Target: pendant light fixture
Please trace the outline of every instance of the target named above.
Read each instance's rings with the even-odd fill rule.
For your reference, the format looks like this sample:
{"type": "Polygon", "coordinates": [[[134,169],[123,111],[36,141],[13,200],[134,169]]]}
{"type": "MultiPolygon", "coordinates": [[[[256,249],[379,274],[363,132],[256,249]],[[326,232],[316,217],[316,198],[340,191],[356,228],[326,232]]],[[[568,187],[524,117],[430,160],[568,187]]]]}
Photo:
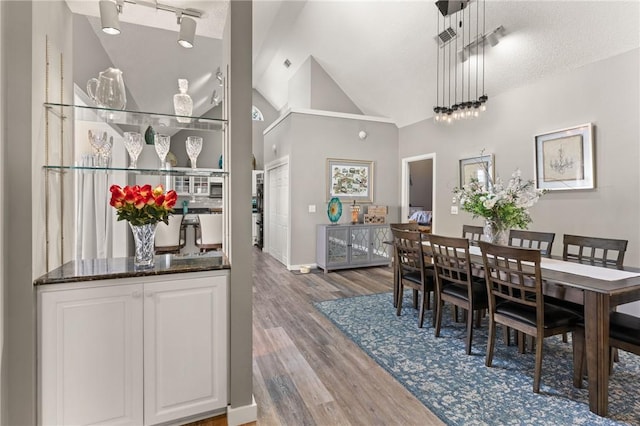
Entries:
{"type": "Polygon", "coordinates": [[[439,12],[437,16],[437,34],[438,48],[436,59],[436,100],[437,104],[434,108],[434,121],[438,123],[451,123],[457,120],[478,117],[481,111],[485,111],[488,98],[485,91],[485,42],[489,40],[492,46],[497,44],[498,35],[502,35],[505,29],[501,26],[489,34],[485,33],[486,19],[485,0],[446,1],[435,1],[439,12]],[[474,41],[470,40],[475,32],[474,41]]]}

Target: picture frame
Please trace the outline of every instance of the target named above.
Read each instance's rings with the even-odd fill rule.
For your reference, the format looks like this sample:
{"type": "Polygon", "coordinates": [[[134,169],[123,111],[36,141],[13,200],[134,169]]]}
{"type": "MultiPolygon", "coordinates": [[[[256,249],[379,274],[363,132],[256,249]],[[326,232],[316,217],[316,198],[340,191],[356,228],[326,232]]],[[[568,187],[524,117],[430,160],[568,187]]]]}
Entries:
{"type": "Polygon", "coordinates": [[[570,190],[591,189],[595,188],[594,154],[593,127],[592,122],[574,127],[554,131],[535,136],[535,180],[537,189],[552,190],[570,190]]]}
{"type": "Polygon", "coordinates": [[[361,203],[373,203],[374,179],[374,162],[370,161],[327,158],[326,178],[327,200],[336,197],[343,201],[355,201],[361,203]]]}
{"type": "Polygon", "coordinates": [[[459,160],[459,167],[460,189],[465,185],[470,183],[472,178],[476,178],[481,182],[487,182],[484,176],[488,170],[491,182],[495,181],[494,154],[483,155],[459,160]]]}

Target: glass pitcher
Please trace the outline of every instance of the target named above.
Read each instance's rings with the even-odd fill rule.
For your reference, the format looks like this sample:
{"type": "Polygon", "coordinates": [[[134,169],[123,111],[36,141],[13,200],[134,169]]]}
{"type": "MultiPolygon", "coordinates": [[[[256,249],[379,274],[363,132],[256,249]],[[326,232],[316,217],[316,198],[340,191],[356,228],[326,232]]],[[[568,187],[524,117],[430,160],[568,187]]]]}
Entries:
{"type": "Polygon", "coordinates": [[[104,107],[114,109],[125,109],[126,105],[126,94],[122,71],[116,68],[108,68],[107,70],[100,72],[98,78],[91,78],[87,84],[87,92],[90,98],[100,107],[104,107]]]}

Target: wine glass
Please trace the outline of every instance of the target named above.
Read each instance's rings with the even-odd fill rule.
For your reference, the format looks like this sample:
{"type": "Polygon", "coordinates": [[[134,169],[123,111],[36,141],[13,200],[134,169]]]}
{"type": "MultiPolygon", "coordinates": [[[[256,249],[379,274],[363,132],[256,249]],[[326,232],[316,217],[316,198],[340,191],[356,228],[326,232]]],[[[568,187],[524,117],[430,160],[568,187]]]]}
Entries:
{"type": "Polygon", "coordinates": [[[194,170],[197,168],[196,164],[197,158],[200,153],[202,149],[203,138],[198,136],[189,136],[186,140],[186,148],[187,154],[191,161],[191,166],[194,170]]]}
{"type": "Polygon", "coordinates": [[[102,163],[102,155],[103,147],[107,141],[107,132],[100,133],[96,131],[89,130],[88,133],[89,141],[92,147],[93,151],[94,166],[100,166],[102,163]]]}
{"type": "Polygon", "coordinates": [[[143,148],[142,137],[141,133],[135,132],[124,132],[124,145],[130,157],[130,163],[129,168],[137,168],[137,160],[143,148]]]}
{"type": "Polygon", "coordinates": [[[169,151],[170,147],[170,136],[159,134],[155,134],[155,140],[154,144],[157,155],[158,154],[161,164],[161,168],[164,168],[166,163],[166,157],[169,151]]]}

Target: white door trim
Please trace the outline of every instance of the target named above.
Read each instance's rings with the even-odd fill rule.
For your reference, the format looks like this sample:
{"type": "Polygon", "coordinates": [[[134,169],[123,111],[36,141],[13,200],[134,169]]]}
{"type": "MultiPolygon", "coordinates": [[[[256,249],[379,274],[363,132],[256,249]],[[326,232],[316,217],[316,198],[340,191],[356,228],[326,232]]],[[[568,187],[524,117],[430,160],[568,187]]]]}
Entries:
{"type": "MultiPolygon", "coordinates": [[[[289,169],[289,179],[287,223],[286,248],[287,267],[289,267],[288,263],[290,262],[291,256],[290,252],[291,248],[291,192],[290,188],[291,182],[291,173],[290,160],[288,154],[264,165],[264,182],[263,186],[264,190],[263,210],[269,204],[270,191],[269,186],[270,172],[274,169],[282,166],[287,165],[289,169]]],[[[267,221],[268,215],[263,211],[263,251],[269,254],[270,236],[269,227],[267,221]]]]}
{"type": "Polygon", "coordinates": [[[433,160],[432,199],[432,232],[435,233],[435,228],[437,224],[436,217],[436,210],[437,191],[436,178],[437,174],[436,161],[436,153],[429,153],[416,156],[401,158],[401,203],[401,223],[408,217],[409,211],[409,194],[410,188],[409,163],[429,159],[433,160]]]}

